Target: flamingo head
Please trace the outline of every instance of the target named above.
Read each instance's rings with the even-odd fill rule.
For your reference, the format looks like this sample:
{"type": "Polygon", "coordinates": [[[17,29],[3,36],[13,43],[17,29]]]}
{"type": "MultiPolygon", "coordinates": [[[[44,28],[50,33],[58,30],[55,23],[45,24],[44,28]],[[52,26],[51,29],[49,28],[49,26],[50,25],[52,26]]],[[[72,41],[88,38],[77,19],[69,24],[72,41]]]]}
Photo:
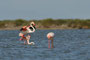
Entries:
{"type": "Polygon", "coordinates": [[[35,23],[33,22],[29,23],[34,26],[35,26],[35,23]]]}

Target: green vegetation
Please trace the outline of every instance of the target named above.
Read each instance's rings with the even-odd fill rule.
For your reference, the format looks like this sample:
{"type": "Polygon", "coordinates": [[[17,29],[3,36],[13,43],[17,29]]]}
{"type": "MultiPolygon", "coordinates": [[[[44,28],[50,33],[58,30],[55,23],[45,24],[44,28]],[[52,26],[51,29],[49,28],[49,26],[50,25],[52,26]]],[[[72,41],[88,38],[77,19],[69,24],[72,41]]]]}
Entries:
{"type": "Polygon", "coordinates": [[[10,20],[4,20],[0,21],[0,29],[20,29],[22,26],[29,25],[30,22],[33,21],[36,23],[36,27],[39,29],[89,29],[90,27],[90,19],[55,19],[47,18],[49,19],[35,20],[28,20],[30,21],[22,19],[10,20]]]}

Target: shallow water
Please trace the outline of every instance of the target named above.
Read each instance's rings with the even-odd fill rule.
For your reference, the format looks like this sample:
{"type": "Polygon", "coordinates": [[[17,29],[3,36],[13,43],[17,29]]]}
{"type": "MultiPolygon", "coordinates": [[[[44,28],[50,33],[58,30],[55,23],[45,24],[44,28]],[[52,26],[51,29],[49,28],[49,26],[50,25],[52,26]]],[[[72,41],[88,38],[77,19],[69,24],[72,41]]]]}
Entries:
{"type": "Polygon", "coordinates": [[[72,30],[74,29],[70,30],[38,30],[34,33],[29,35],[31,35],[31,40],[29,40],[35,42],[35,45],[25,45],[24,46],[23,41],[19,41],[20,36],[19,38],[18,35],[19,31],[17,30],[6,30],[0,31],[0,60],[90,60],[90,30],[88,29],[79,29],[81,30],[76,29],[72,30]],[[46,34],[49,32],[54,32],[55,34],[54,43],[54,47],[56,47],[52,49],[48,49],[48,41],[46,37],[46,34]]]}

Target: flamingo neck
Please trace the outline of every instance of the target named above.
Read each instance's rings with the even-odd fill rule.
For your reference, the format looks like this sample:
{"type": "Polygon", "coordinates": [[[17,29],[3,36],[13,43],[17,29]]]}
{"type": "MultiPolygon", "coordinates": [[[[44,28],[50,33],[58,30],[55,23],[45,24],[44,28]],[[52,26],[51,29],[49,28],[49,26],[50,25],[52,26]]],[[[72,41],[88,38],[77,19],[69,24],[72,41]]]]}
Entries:
{"type": "Polygon", "coordinates": [[[35,31],[35,27],[31,24],[30,25],[33,29],[33,31],[35,31]]]}

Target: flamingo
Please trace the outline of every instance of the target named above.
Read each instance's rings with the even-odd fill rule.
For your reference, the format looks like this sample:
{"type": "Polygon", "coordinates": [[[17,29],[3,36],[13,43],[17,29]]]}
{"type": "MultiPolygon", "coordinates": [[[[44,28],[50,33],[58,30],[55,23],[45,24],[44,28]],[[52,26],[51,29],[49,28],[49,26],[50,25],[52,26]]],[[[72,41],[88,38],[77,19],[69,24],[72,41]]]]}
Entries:
{"type": "Polygon", "coordinates": [[[24,42],[25,45],[25,40],[27,40],[27,44],[31,44],[29,45],[34,44],[32,45],[36,44],[33,42],[29,42],[31,36],[29,35],[28,35],[25,37],[26,34],[30,33],[34,33],[36,29],[35,27],[35,23],[33,21],[32,23],[31,21],[30,26],[22,26],[24,27],[20,29],[21,33],[20,31],[19,36],[23,37],[19,40],[21,40],[25,39],[24,42]]]}
{"type": "Polygon", "coordinates": [[[53,43],[53,39],[55,34],[53,32],[49,32],[47,35],[48,41],[48,48],[50,48],[50,39],[51,41],[51,48],[54,48],[53,43]]]}

